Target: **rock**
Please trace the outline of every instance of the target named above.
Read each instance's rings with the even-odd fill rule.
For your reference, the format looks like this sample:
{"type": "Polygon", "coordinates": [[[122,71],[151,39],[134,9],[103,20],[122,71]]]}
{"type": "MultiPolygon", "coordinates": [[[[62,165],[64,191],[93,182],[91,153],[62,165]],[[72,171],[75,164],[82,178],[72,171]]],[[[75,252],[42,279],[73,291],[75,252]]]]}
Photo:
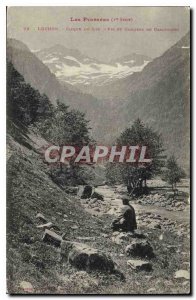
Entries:
{"type": "Polygon", "coordinates": [[[78,191],[78,187],[69,186],[69,187],[64,188],[64,190],[65,190],[67,194],[77,195],[78,191]]]}
{"type": "Polygon", "coordinates": [[[175,253],[177,249],[176,250],[177,246],[171,245],[166,245],[166,248],[169,249],[170,253],[175,253]]]}
{"type": "Polygon", "coordinates": [[[188,285],[189,283],[189,281],[185,281],[181,284],[184,286],[188,285]]]}
{"type": "Polygon", "coordinates": [[[153,258],[155,256],[152,247],[148,241],[143,241],[137,242],[139,241],[133,241],[132,243],[127,246],[125,250],[126,254],[130,256],[137,257],[145,258],[145,257],[149,258],[153,258]]]}
{"type": "Polygon", "coordinates": [[[154,228],[161,229],[161,225],[160,224],[156,224],[155,223],[154,228]]]}
{"type": "Polygon", "coordinates": [[[92,186],[87,185],[85,186],[79,186],[78,192],[78,196],[82,199],[86,199],[91,197],[93,190],[92,186]]]}
{"type": "Polygon", "coordinates": [[[96,198],[91,198],[93,199],[89,199],[91,200],[87,203],[94,204],[98,201],[97,200],[96,198]]]}
{"type": "Polygon", "coordinates": [[[128,260],[127,263],[127,265],[131,267],[133,269],[137,271],[151,271],[152,269],[152,264],[148,262],[140,260],[128,260]]]}
{"type": "Polygon", "coordinates": [[[188,280],[190,279],[190,273],[186,270],[179,270],[175,272],[174,278],[184,278],[188,280]]]}
{"type": "Polygon", "coordinates": [[[104,198],[103,195],[100,194],[95,191],[94,191],[91,196],[91,198],[95,198],[99,200],[102,200],[103,202],[104,198]]]}
{"type": "Polygon", "coordinates": [[[100,208],[99,207],[95,207],[94,210],[95,211],[100,212],[100,208]]]}
{"type": "Polygon", "coordinates": [[[72,227],[71,225],[71,229],[75,229],[73,230],[78,229],[78,226],[77,225],[73,225],[72,227]]]}
{"type": "Polygon", "coordinates": [[[37,219],[42,222],[46,223],[47,221],[48,220],[44,217],[45,216],[40,213],[39,212],[36,216],[36,220],[37,219]]]}
{"type": "Polygon", "coordinates": [[[162,233],[159,237],[159,240],[163,240],[163,235],[162,233]]]}
{"type": "Polygon", "coordinates": [[[87,270],[95,270],[106,271],[110,271],[110,272],[114,270],[114,263],[110,257],[102,252],[97,250],[97,249],[92,248],[85,244],[79,243],[74,242],[64,241],[61,248],[61,253],[62,257],[66,258],[70,264],[78,268],[78,269],[87,270]]]}
{"type": "Polygon", "coordinates": [[[57,226],[53,224],[51,223],[53,222],[49,222],[45,224],[38,225],[37,228],[44,229],[52,229],[56,231],[60,232],[60,228],[57,226]]]}
{"type": "Polygon", "coordinates": [[[156,289],[155,288],[151,288],[147,290],[147,293],[155,293],[156,291],[156,289]]]}
{"type": "Polygon", "coordinates": [[[105,238],[108,238],[108,234],[102,233],[101,236],[105,238]]]}
{"type": "Polygon", "coordinates": [[[42,240],[47,243],[51,244],[57,247],[60,247],[62,241],[62,237],[54,232],[50,230],[46,229],[43,236],[42,240]]]}
{"type": "Polygon", "coordinates": [[[38,228],[45,229],[49,229],[54,226],[53,225],[51,222],[47,222],[49,223],[43,224],[36,226],[38,228]]]}
{"type": "Polygon", "coordinates": [[[112,236],[112,238],[111,238],[113,242],[119,245],[122,244],[124,237],[124,233],[120,233],[119,235],[112,236]]]}
{"type": "Polygon", "coordinates": [[[160,199],[160,195],[159,194],[155,194],[153,198],[153,200],[156,199],[154,200],[159,200],[160,199]]]}
{"type": "Polygon", "coordinates": [[[119,235],[119,232],[118,231],[114,231],[113,234],[113,236],[115,236],[119,235]]]}
{"type": "Polygon", "coordinates": [[[31,283],[26,281],[24,281],[20,282],[20,285],[19,285],[21,289],[25,292],[32,293],[34,292],[34,289],[31,283]]]}
{"type": "Polygon", "coordinates": [[[167,200],[172,199],[174,199],[174,193],[172,192],[167,192],[166,197],[167,200]]]}
{"type": "Polygon", "coordinates": [[[161,225],[154,221],[155,222],[149,222],[149,226],[147,226],[151,229],[161,229],[161,225]]]}
{"type": "Polygon", "coordinates": [[[145,238],[146,238],[145,234],[142,233],[141,230],[135,229],[137,230],[133,230],[135,231],[129,233],[129,236],[132,238],[142,238],[140,239],[145,238]]]}

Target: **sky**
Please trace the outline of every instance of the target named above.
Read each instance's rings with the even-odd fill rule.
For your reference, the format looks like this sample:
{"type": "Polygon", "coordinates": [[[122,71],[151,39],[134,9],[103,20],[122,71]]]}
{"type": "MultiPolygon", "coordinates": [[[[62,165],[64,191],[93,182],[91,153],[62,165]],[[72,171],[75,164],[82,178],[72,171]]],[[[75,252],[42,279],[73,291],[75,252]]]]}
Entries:
{"type": "Polygon", "coordinates": [[[32,50],[36,50],[50,47],[56,44],[60,44],[70,49],[76,49],[85,55],[106,62],[112,60],[134,53],[146,55],[152,58],[158,57],[174,44],[190,30],[190,11],[188,7],[89,7],[51,7],[36,6],[32,7],[8,7],[7,12],[7,37],[17,39],[23,42],[32,50]],[[96,18],[108,19],[108,21],[91,21],[87,20],[84,22],[83,18],[96,18]],[[54,27],[59,30],[47,31],[38,30],[38,27],[54,27]],[[75,29],[81,28],[81,31],[69,31],[74,28],[75,29]],[[92,31],[92,28],[98,28],[98,31],[92,31]],[[155,32],[154,28],[163,29],[155,32]],[[139,29],[141,31],[129,31],[135,29],[139,29]],[[121,27],[121,31],[116,30],[121,27]],[[73,20],[80,19],[77,21],[70,21],[73,20]],[[108,30],[110,28],[115,31],[108,30]],[[127,27],[128,31],[124,31],[127,27]]]}

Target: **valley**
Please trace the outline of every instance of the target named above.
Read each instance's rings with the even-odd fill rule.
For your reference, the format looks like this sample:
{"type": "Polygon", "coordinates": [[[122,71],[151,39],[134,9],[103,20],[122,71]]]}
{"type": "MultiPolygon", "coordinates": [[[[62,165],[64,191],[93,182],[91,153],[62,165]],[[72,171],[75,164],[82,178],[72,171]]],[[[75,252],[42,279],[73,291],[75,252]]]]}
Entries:
{"type": "MultiPolygon", "coordinates": [[[[190,176],[190,56],[188,48],[190,44],[190,37],[188,33],[159,57],[151,58],[142,54],[133,53],[110,61],[101,61],[83,54],[78,50],[56,44],[50,47],[32,51],[21,41],[14,39],[7,39],[7,95],[8,100],[7,131],[7,239],[8,272],[7,285],[9,294],[27,294],[96,295],[121,294],[125,295],[168,294],[190,294],[190,242],[191,238],[190,176]],[[135,150],[141,145],[140,162],[149,164],[150,158],[145,156],[148,145],[154,158],[150,166],[138,162],[131,168],[124,164],[122,169],[113,167],[116,145],[134,145],[127,162],[135,162],[135,150]],[[58,150],[64,146],[62,156],[52,167],[50,162],[44,159],[44,151],[50,146],[58,150]],[[87,166],[72,163],[64,164],[65,160],[75,155],[79,145],[82,150],[76,161],[86,160],[87,166]],[[109,161],[96,164],[99,159],[110,152],[111,145],[115,145],[109,161]],[[91,165],[89,145],[94,145],[96,154],[91,165]]],[[[117,153],[120,162],[124,162],[125,152],[117,153]]]]}

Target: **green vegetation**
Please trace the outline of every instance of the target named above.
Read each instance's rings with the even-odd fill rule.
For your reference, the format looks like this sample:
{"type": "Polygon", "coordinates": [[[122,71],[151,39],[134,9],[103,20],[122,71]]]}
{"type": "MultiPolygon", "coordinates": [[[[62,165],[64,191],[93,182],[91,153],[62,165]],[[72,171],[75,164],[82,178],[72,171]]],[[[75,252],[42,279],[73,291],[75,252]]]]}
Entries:
{"type": "MultiPolygon", "coordinates": [[[[112,241],[113,234],[110,228],[113,216],[108,214],[92,214],[84,209],[79,198],[68,195],[62,187],[64,185],[75,185],[88,182],[90,176],[92,179],[91,169],[73,165],[68,169],[63,166],[55,166],[53,170],[41,159],[36,143],[31,141],[32,134],[37,133],[37,139],[44,138],[46,143],[63,144],[70,143],[74,144],[78,143],[85,144],[94,143],[90,137],[88,124],[83,113],[70,109],[59,102],[56,107],[52,106],[47,97],[34,90],[25,82],[23,77],[14,69],[12,65],[8,63],[8,116],[7,207],[7,283],[9,293],[21,293],[20,284],[23,280],[31,283],[36,293],[67,294],[112,294],[189,293],[190,289],[188,280],[174,278],[175,271],[182,267],[188,269],[186,263],[190,261],[189,252],[190,248],[189,231],[189,224],[178,224],[175,230],[168,226],[160,229],[150,229],[140,219],[139,228],[147,237],[154,250],[156,256],[152,260],[153,270],[150,274],[142,272],[136,272],[127,266],[127,257],[125,257],[125,249],[127,241],[117,244],[112,241]],[[67,240],[81,243],[82,238],[94,238],[87,241],[88,245],[103,251],[107,254],[111,255],[118,268],[125,276],[124,280],[116,274],[108,274],[96,272],[81,273],[67,262],[62,261],[59,249],[42,241],[43,230],[37,227],[36,213],[42,213],[50,223],[51,222],[59,228],[59,234],[67,240]]],[[[108,180],[125,183],[130,189],[145,187],[147,179],[152,177],[160,171],[162,164],[162,144],[160,136],[137,119],[130,129],[126,129],[117,141],[119,145],[127,143],[131,145],[144,144],[149,147],[149,154],[154,160],[151,166],[127,167],[123,165],[120,171],[118,165],[113,164],[106,170],[108,180]]],[[[104,205],[108,205],[107,201],[102,201],[104,205]]],[[[102,169],[97,172],[102,175],[102,169]]]]}
{"type": "Polygon", "coordinates": [[[172,190],[176,190],[177,188],[177,182],[178,184],[181,180],[182,179],[186,177],[186,174],[182,168],[177,164],[177,160],[176,160],[175,156],[172,156],[167,160],[166,165],[166,169],[163,173],[163,177],[162,177],[164,181],[168,182],[172,186],[172,190]]]}
{"type": "MultiPolygon", "coordinates": [[[[49,144],[60,145],[78,145],[76,146],[87,145],[94,142],[90,137],[88,121],[85,118],[85,114],[76,110],[70,110],[69,107],[57,100],[57,107],[53,106],[46,95],[41,95],[37,90],[33,89],[15,69],[11,63],[8,63],[7,68],[8,79],[7,84],[7,93],[8,95],[7,100],[8,132],[15,136],[16,136],[14,123],[22,129],[27,134],[27,128],[29,128],[46,139],[49,144]]],[[[51,169],[51,176],[53,180],[61,185],[67,185],[84,184],[93,179],[93,174],[90,167],[75,165],[71,162],[69,168],[61,163],[54,168],[51,169]]]]}
{"type": "Polygon", "coordinates": [[[151,128],[143,124],[140,119],[137,119],[130,128],[125,129],[117,140],[117,145],[136,145],[140,146],[144,145],[147,146],[147,152],[148,158],[152,159],[151,163],[139,163],[130,164],[132,163],[116,164],[108,164],[107,170],[106,172],[107,178],[110,183],[120,182],[124,183],[127,187],[129,193],[134,194],[143,193],[146,189],[147,186],[146,181],[156,175],[160,173],[161,168],[163,165],[163,160],[161,155],[164,150],[162,141],[161,136],[157,133],[151,128]]]}

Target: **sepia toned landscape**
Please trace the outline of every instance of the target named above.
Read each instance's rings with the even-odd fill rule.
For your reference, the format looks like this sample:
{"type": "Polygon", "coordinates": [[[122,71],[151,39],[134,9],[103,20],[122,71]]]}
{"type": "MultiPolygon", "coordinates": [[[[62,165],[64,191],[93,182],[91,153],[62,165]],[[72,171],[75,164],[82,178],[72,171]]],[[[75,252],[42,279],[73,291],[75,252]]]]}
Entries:
{"type": "MultiPolygon", "coordinates": [[[[41,18],[36,8],[12,7],[8,9],[7,64],[7,289],[9,294],[96,294],[101,295],[120,294],[125,295],[172,294],[190,294],[190,204],[190,42],[189,13],[187,8],[170,8],[172,13],[168,14],[168,8],[136,8],[128,15],[127,8],[111,9],[110,15],[114,18],[132,19],[133,25],[143,10],[146,16],[143,27],[160,19],[160,24],[154,23],[158,28],[166,17],[170,28],[176,28],[179,20],[175,13],[178,9],[184,22],[177,33],[168,31],[159,39],[152,33],[152,42],[145,42],[139,32],[129,36],[133,46],[128,42],[118,46],[111,33],[104,32],[92,39],[108,37],[108,48],[92,46],[89,33],[83,33],[78,42],[67,37],[61,39],[62,33],[49,33],[41,39],[37,32],[21,33],[21,26],[31,26],[31,14],[39,25],[43,17],[43,27],[51,13],[49,7],[42,8],[41,18]],[[86,164],[78,164],[71,159],[53,163],[46,160],[45,151],[51,145],[57,145],[61,156],[63,147],[68,145],[76,147],[117,146],[146,146],[149,163],[142,162],[136,157],[133,163],[117,160],[111,162],[106,159],[86,164]],[[122,47],[121,51],[113,52],[114,47],[122,47]],[[82,41],[86,39],[89,45],[89,50],[82,41]]],[[[65,8],[61,10],[54,7],[54,20],[59,16],[59,22],[67,16],[79,18],[79,8],[65,8]]],[[[106,18],[109,13],[108,8],[101,9],[86,8],[85,18],[106,18]]],[[[124,40],[128,39],[127,30],[124,34],[124,40]]],[[[100,31],[105,27],[101,23],[100,31]]]]}

